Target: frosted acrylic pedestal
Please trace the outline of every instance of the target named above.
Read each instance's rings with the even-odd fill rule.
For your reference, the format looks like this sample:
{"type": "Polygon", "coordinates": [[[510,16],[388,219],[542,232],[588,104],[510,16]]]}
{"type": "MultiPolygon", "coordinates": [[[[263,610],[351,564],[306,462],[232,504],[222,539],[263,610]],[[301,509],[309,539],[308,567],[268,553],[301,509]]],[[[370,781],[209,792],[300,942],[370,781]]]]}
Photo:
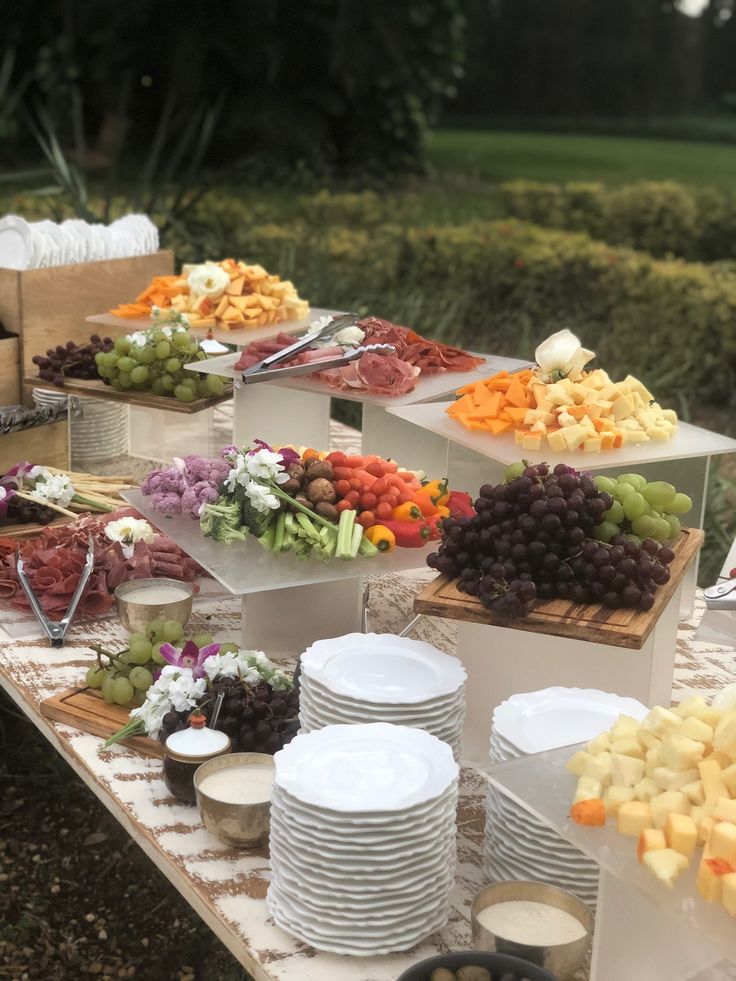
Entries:
{"type": "MultiPolygon", "coordinates": [[[[649,479],[669,481],[693,499],[693,506],[687,517],[687,524],[692,527],[703,528],[711,456],[736,452],[736,440],[683,422],[674,438],[666,443],[649,443],[626,446],[619,450],[596,454],[577,451],[559,455],[544,447],[535,451],[521,449],[514,441],[513,435],[492,436],[486,433],[467,430],[445,413],[450,402],[393,407],[388,412],[405,422],[448,440],[448,475],[451,486],[475,493],[482,484],[500,482],[507,466],[523,458],[531,463],[546,462],[551,466],[561,463],[615,475],[635,471],[649,479]]],[[[697,577],[697,560],[690,568],[683,590],[682,617],[691,615],[697,577]]]]}
{"type": "Polygon", "coordinates": [[[207,457],[218,457],[221,448],[232,440],[233,402],[229,401],[189,414],[130,404],[129,445],[128,452],[130,456],[152,460],[170,466],[172,457],[194,453],[207,457]]]}
{"type": "Polygon", "coordinates": [[[574,824],[568,817],[577,779],[565,771],[565,764],[577,747],[566,747],[504,763],[481,768],[491,782],[506,795],[597,862],[601,869],[590,981],[699,981],[700,973],[725,961],[736,974],[736,924],[720,906],[708,904],[701,899],[695,887],[697,861],[677,880],[673,890],[668,890],[637,862],[635,839],[619,835],[612,823],[603,828],[585,828],[574,824]]]}
{"type": "Polygon", "coordinates": [[[123,493],[124,498],[152,524],[170,537],[230,592],[243,598],[243,619],[242,642],[248,648],[259,648],[282,655],[297,655],[315,640],[361,631],[363,577],[425,567],[427,555],[435,543],[420,549],[400,548],[372,559],[360,558],[354,560],[321,562],[315,559],[300,561],[291,552],[276,556],[262,548],[254,538],[224,546],[202,535],[197,521],[185,516],[165,518],[150,508],[150,500],[137,490],[123,493]]]}
{"type": "Polygon", "coordinates": [[[324,384],[302,376],[276,381],[247,385],[239,384],[239,373],[233,369],[238,356],[230,353],[197,365],[197,371],[209,372],[233,379],[236,385],[234,404],[234,440],[240,446],[259,438],[275,445],[290,443],[318,448],[327,446],[331,403],[333,397],[360,403],[362,407],[362,451],[396,459],[404,466],[413,469],[423,468],[427,473],[445,476],[448,464],[448,440],[428,431],[422,432],[413,425],[387,414],[387,408],[444,399],[457,388],[504,370],[510,370],[522,366],[525,362],[488,355],[485,362],[470,372],[446,372],[420,378],[414,390],[406,395],[394,397],[357,392],[332,391],[324,384]]]}

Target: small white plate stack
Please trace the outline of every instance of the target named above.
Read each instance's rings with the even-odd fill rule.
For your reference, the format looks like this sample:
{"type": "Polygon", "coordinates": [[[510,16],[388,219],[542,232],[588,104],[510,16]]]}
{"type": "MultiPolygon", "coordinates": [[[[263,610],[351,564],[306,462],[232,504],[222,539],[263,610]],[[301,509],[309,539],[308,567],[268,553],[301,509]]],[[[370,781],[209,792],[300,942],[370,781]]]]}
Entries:
{"type": "MultiPolygon", "coordinates": [[[[599,691],[555,687],[538,691],[514,695],[496,708],[493,714],[490,749],[491,762],[497,763],[589,740],[611,726],[622,713],[641,720],[647,713],[647,708],[636,700],[599,691]]],[[[484,872],[491,882],[530,879],[555,885],[568,890],[594,908],[597,901],[598,865],[494,786],[490,784],[487,796],[484,854],[484,872]]]]}
{"type": "Polygon", "coordinates": [[[50,390],[34,387],[32,390],[32,398],[35,405],[39,408],[43,408],[68,403],[68,395],[57,390],[50,390]]]}
{"type": "Polygon", "coordinates": [[[48,220],[29,222],[17,215],[8,215],[0,219],[0,267],[21,270],[156,253],[159,243],[158,230],[146,215],[127,215],[107,225],[87,222],[80,219],[70,219],[58,224],[48,220]]]}
{"type": "Polygon", "coordinates": [[[332,726],[297,737],[274,757],[275,765],[270,834],[271,881],[266,899],[275,924],[318,950],[357,956],[370,956],[408,949],[446,924],[456,865],[456,819],[458,768],[447,745],[422,730],[379,723],[364,725],[332,726]]]}
{"type": "Polygon", "coordinates": [[[449,744],[457,760],[460,755],[465,708],[464,697],[465,670],[460,661],[426,643],[389,634],[363,634],[355,633],[316,642],[301,656],[300,699],[299,715],[302,732],[311,732],[329,725],[383,722],[423,729],[449,744]]]}
{"type": "Polygon", "coordinates": [[[79,409],[70,413],[70,442],[72,466],[77,467],[119,457],[128,453],[129,427],[129,407],[124,404],[94,399],[85,398],[78,401],[79,409]]]}

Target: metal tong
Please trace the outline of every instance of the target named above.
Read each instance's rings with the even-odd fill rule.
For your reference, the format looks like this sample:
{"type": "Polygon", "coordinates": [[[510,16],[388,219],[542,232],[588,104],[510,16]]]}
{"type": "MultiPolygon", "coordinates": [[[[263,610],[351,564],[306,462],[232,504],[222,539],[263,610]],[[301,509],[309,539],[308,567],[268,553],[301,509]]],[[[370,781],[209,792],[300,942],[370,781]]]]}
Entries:
{"type": "Polygon", "coordinates": [[[389,344],[370,344],[355,348],[339,356],[311,362],[280,368],[261,370],[254,374],[249,374],[253,369],[244,370],[242,379],[245,384],[250,384],[281,379],[297,375],[310,374],[330,368],[343,366],[359,358],[365,353],[373,353],[390,354],[395,352],[395,347],[389,344]]]}
{"type": "Polygon", "coordinates": [[[277,364],[308,348],[317,341],[330,336],[343,328],[356,324],[359,319],[359,314],[348,313],[333,318],[329,323],[318,329],[309,331],[293,344],[263,359],[256,364],[246,369],[242,373],[244,381],[249,382],[249,376],[258,374],[271,368],[277,364]]]}
{"type": "Polygon", "coordinates": [[[732,610],[736,611],[736,579],[731,579],[716,584],[703,590],[707,608],[715,610],[728,611],[732,610]]]}
{"type": "Polygon", "coordinates": [[[64,639],[74,617],[78,603],[87,584],[94,567],[94,547],[93,540],[89,536],[87,554],[84,567],[68,608],[63,618],[59,621],[51,621],[43,609],[30,584],[26,575],[19,545],[16,546],[16,571],[21,586],[31,605],[32,610],[48,637],[52,647],[64,647],[64,639]]]}

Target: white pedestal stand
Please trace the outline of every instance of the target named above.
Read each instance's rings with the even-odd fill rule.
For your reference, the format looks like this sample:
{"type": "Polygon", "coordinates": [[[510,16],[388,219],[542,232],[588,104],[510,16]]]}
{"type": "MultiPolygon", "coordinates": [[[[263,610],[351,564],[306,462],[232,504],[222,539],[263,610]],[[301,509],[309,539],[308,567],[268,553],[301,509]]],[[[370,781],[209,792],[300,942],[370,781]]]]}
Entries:
{"type": "Polygon", "coordinates": [[[611,821],[603,828],[586,828],[574,824],[568,816],[577,778],[565,771],[565,764],[577,747],[567,747],[484,768],[490,781],[519,805],[520,820],[528,811],[598,863],[601,869],[590,981],[725,981],[736,977],[736,924],[719,904],[707,904],[698,894],[695,883],[701,853],[699,848],[690,867],[669,891],[636,861],[636,840],[619,835],[611,821]]]}
{"type": "Polygon", "coordinates": [[[555,686],[597,689],[637,699],[647,705],[670,704],[682,584],[672,596],[659,620],[640,650],[636,650],[496,626],[459,621],[457,654],[467,671],[465,723],[463,737],[462,759],[483,764],[488,758],[492,714],[494,707],[513,694],[555,686]]]}

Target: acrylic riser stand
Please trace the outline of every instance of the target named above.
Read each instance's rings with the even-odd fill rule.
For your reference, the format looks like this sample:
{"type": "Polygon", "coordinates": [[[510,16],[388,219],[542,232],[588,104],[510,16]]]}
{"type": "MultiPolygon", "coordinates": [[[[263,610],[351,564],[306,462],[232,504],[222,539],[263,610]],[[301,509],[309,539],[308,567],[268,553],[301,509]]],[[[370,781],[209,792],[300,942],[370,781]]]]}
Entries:
{"type": "Polygon", "coordinates": [[[719,904],[708,904],[698,896],[695,882],[700,853],[670,891],[636,861],[636,840],[619,834],[612,822],[602,829],[577,826],[568,817],[577,779],[565,770],[565,764],[577,747],[566,747],[497,765],[481,767],[492,783],[524,809],[597,862],[601,868],[590,981],[724,981],[736,978],[736,929],[733,920],[719,904]]]}

